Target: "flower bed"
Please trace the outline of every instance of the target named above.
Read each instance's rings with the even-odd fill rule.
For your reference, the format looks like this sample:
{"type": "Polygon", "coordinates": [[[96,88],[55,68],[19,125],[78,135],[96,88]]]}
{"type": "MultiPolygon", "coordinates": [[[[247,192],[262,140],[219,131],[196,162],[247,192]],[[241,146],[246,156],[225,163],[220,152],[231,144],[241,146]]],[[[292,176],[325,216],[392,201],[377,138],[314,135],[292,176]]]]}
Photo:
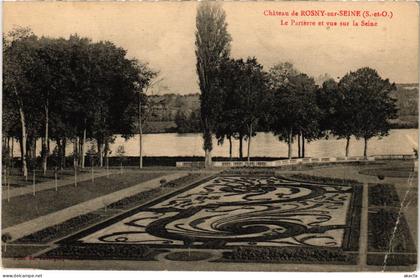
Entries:
{"type": "Polygon", "coordinates": [[[317,263],[340,264],[357,264],[357,255],[343,252],[341,249],[331,248],[313,248],[309,247],[305,248],[285,247],[278,248],[274,247],[264,247],[239,247],[227,252],[224,252],[222,261],[237,262],[273,263],[317,263]]]}
{"type": "Polygon", "coordinates": [[[398,210],[389,208],[390,209],[384,209],[382,208],[375,211],[370,211],[368,215],[368,251],[373,252],[417,252],[413,242],[408,225],[406,221],[403,213],[399,214],[398,210]],[[394,229],[398,220],[397,230],[394,229]]]}
{"type": "Polygon", "coordinates": [[[13,241],[13,243],[20,243],[18,244],[27,243],[47,243],[54,240],[72,233],[106,218],[108,216],[99,214],[99,213],[92,212],[86,214],[75,217],[61,223],[44,229],[13,241]]]}
{"type": "Polygon", "coordinates": [[[195,173],[182,177],[181,177],[172,181],[162,183],[160,187],[141,192],[132,196],[122,199],[118,201],[107,206],[107,208],[112,209],[127,209],[139,205],[145,201],[145,200],[149,200],[153,198],[168,192],[170,191],[168,189],[186,185],[203,176],[204,175],[199,173],[195,173]]]}
{"type": "Polygon", "coordinates": [[[397,193],[394,186],[390,184],[369,184],[368,191],[368,196],[369,206],[384,206],[399,207],[400,205],[400,201],[397,193]]]}
{"type": "Polygon", "coordinates": [[[303,182],[307,182],[320,183],[327,184],[348,185],[357,185],[361,186],[363,184],[356,180],[335,178],[320,176],[316,176],[305,174],[292,174],[290,175],[286,175],[285,178],[291,180],[303,182]]]}
{"type": "Polygon", "coordinates": [[[106,244],[98,246],[93,247],[90,245],[69,245],[61,246],[57,248],[39,256],[39,258],[48,259],[52,259],[65,257],[67,259],[83,259],[87,260],[91,259],[98,260],[117,259],[134,260],[154,260],[154,256],[159,252],[152,250],[148,246],[135,245],[113,244],[106,244]]]}
{"type": "MultiPolygon", "coordinates": [[[[368,265],[372,265],[383,266],[384,264],[385,263],[385,266],[403,266],[416,265],[417,263],[417,255],[415,254],[390,254],[387,256],[386,263],[385,260],[385,254],[368,254],[367,257],[367,263],[368,265]]],[[[405,268],[404,271],[408,271],[405,268]]]]}

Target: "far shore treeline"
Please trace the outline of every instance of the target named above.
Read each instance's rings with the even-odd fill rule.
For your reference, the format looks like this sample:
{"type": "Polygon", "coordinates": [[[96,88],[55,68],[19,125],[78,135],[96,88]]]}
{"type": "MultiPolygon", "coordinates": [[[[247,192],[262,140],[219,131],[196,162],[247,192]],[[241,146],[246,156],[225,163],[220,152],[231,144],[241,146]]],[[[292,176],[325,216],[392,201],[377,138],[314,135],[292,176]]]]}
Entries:
{"type": "Polygon", "coordinates": [[[330,136],[347,139],[345,154],[349,153],[351,136],[365,141],[364,155],[368,156],[368,140],[373,137],[386,136],[397,116],[404,116],[398,108],[407,110],[408,104],[396,95],[397,85],[381,77],[376,70],[368,67],[352,69],[342,78],[331,78],[326,74],[321,82],[295,68],[292,63],[279,62],[266,71],[256,57],[234,58],[230,55],[231,37],[227,31],[224,12],[219,4],[204,2],[198,5],[196,21],[196,64],[200,90],[199,97],[195,95],[181,96],[171,95],[161,96],[151,93],[160,81],[158,72],[138,60],[128,58],[126,50],[108,41],[93,42],[88,38],[72,35],[67,38],[38,37],[28,28],[17,28],[5,35],[3,45],[3,165],[7,164],[13,152],[10,143],[14,139],[20,143],[22,172],[26,177],[29,170],[40,166],[46,173],[49,155],[58,156],[57,167],[64,167],[67,156],[72,156],[74,167],[84,167],[86,154],[97,156],[99,167],[104,166],[109,155],[109,145],[113,143],[116,134],[122,134],[126,139],[139,134],[139,167],[143,167],[142,138],[143,130],[150,130],[160,122],[174,123],[173,130],[179,132],[202,131],[206,166],[211,166],[212,138],[216,137],[219,144],[229,143],[229,157],[232,158],[232,140],[239,140],[239,157],[244,157],[244,147],[249,161],[252,154],[252,139],[258,131],[271,132],[289,145],[288,158],[292,156],[292,143],[298,141],[298,157],[305,157],[305,143],[330,136]],[[73,153],[67,155],[64,147],[73,143],[73,153]],[[86,150],[87,140],[95,142],[95,148],[86,150]],[[36,150],[36,142],[39,138],[42,142],[42,150],[36,150]],[[36,157],[41,157],[42,165],[35,165],[36,157]],[[56,142],[56,148],[50,149],[50,141],[56,142]],[[175,103],[168,106],[168,99],[175,103]]]}

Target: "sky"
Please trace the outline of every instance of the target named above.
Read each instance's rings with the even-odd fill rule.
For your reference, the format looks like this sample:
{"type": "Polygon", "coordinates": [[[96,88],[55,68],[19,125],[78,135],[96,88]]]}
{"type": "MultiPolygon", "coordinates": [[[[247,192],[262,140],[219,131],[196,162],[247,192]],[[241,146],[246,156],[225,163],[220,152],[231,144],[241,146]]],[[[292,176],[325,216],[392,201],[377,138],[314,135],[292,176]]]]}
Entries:
{"type": "MultiPolygon", "coordinates": [[[[221,5],[226,12],[228,31],[232,35],[231,56],[237,58],[256,57],[267,71],[275,63],[288,61],[293,63],[297,69],[315,77],[326,73],[335,78],[344,76],[347,72],[366,66],[375,68],[381,76],[397,83],[418,83],[419,73],[418,67],[419,55],[419,11],[417,3],[404,3],[380,2],[373,3],[283,2],[225,2],[221,5]],[[392,18],[377,18],[372,21],[378,21],[378,27],[323,27],[280,26],[281,17],[263,16],[266,10],[288,12],[306,10],[325,10],[329,11],[350,10],[385,11],[393,13],[392,18]]],[[[195,68],[194,37],[197,2],[4,2],[3,7],[3,27],[5,33],[17,26],[28,27],[38,36],[65,37],[75,33],[90,38],[94,41],[109,40],[126,49],[129,57],[134,57],[146,63],[152,68],[158,71],[161,79],[159,92],[186,94],[199,92],[195,68]]],[[[318,21],[319,17],[300,17],[295,20],[318,21]]],[[[335,18],[339,21],[361,20],[361,18],[335,18]]],[[[292,17],[283,17],[286,21],[292,17]]],[[[332,18],[324,18],[327,22],[332,18]]]]}

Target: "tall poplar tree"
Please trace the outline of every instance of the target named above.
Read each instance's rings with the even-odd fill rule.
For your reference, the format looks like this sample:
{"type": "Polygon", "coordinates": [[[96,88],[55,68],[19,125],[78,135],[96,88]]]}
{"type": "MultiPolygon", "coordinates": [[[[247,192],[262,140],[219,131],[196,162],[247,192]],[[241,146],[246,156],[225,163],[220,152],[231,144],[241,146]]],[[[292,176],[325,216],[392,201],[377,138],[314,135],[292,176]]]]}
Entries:
{"type": "Polygon", "coordinates": [[[217,87],[217,75],[221,62],[229,57],[231,37],[227,31],[227,24],[225,21],[226,16],[219,4],[203,2],[198,5],[196,20],[196,52],[197,63],[196,66],[199,79],[201,108],[201,115],[204,143],[203,148],[205,152],[205,163],[206,167],[211,166],[212,137],[216,117],[218,109],[221,105],[218,95],[220,91],[217,87]]]}

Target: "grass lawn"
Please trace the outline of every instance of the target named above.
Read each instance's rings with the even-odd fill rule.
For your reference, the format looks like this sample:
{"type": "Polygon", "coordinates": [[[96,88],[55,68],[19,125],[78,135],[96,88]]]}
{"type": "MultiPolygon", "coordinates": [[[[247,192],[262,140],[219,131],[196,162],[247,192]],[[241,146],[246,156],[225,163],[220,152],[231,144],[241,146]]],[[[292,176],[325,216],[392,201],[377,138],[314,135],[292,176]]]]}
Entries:
{"type": "MultiPolygon", "coordinates": [[[[10,186],[13,188],[29,186],[33,184],[33,171],[28,171],[28,178],[26,179],[23,177],[18,169],[14,168],[10,176],[10,186]]],[[[55,177],[54,170],[48,169],[45,175],[43,174],[42,170],[35,170],[35,184],[51,181],[53,181],[55,177]]],[[[59,180],[67,178],[72,178],[74,175],[74,170],[69,168],[62,170],[58,171],[57,176],[59,180]]],[[[86,168],[78,170],[78,175],[82,175],[91,172],[90,168],[86,168]]],[[[104,171],[103,169],[99,170],[95,169],[95,171],[104,171]]]]}
{"type": "Polygon", "coordinates": [[[166,172],[157,172],[149,173],[129,171],[122,175],[116,174],[110,175],[109,178],[105,177],[96,178],[94,185],[90,180],[78,183],[78,186],[70,185],[60,187],[57,193],[54,189],[37,192],[35,197],[32,195],[23,195],[11,198],[10,202],[2,201],[2,228],[4,228],[24,222],[37,217],[69,207],[85,201],[111,193],[163,175],[166,172]]]}

